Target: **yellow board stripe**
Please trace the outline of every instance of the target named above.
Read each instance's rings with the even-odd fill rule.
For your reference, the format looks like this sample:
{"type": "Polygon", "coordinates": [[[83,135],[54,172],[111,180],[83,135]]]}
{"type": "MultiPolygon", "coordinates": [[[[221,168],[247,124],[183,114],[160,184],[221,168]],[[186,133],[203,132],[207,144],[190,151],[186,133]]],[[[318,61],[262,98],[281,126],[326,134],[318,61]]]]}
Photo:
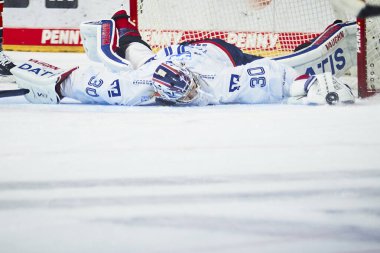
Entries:
{"type": "Polygon", "coordinates": [[[9,51],[15,51],[34,52],[74,52],[83,53],[84,51],[83,47],[81,46],[49,46],[45,45],[41,46],[33,45],[3,45],[3,49],[9,51]]]}

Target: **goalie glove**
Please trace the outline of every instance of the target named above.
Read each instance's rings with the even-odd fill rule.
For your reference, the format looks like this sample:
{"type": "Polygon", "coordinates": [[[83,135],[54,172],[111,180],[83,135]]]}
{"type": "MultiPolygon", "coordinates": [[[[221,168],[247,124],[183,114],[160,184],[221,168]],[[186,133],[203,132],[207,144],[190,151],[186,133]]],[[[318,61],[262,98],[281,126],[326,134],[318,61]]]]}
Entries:
{"type": "Polygon", "coordinates": [[[154,87],[156,91],[159,95],[157,102],[161,103],[165,103],[169,105],[180,104],[189,104],[195,101],[200,95],[200,82],[202,81],[197,75],[186,68],[182,65],[178,64],[174,64],[173,62],[166,62],[159,65],[155,71],[153,75],[154,87]]]}
{"type": "Polygon", "coordinates": [[[355,102],[355,98],[352,92],[350,87],[337,78],[333,76],[329,71],[325,73],[311,76],[304,75],[298,78],[294,81],[290,87],[290,97],[287,103],[296,104],[314,104],[318,105],[327,104],[331,105],[340,104],[351,104],[355,102]]]}

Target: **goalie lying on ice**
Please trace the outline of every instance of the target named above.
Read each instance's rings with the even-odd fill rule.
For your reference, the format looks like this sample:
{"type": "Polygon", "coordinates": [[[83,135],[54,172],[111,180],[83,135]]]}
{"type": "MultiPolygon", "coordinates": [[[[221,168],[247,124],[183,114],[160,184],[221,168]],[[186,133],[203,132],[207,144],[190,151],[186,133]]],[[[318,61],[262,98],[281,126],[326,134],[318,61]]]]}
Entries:
{"type": "Polygon", "coordinates": [[[105,20],[81,24],[81,31],[87,55],[92,60],[102,62],[104,66],[95,65],[82,69],[75,69],[64,71],[52,65],[36,60],[30,60],[11,69],[20,88],[25,88],[31,91],[25,96],[31,103],[59,103],[65,96],[86,103],[125,105],[148,105],[152,104],[187,105],[209,105],[239,103],[249,104],[266,103],[280,103],[287,101],[292,103],[319,104],[353,103],[355,99],[350,88],[329,72],[313,75],[301,75],[302,71],[291,66],[296,64],[306,68],[306,64],[299,64],[305,57],[298,53],[293,57],[275,60],[247,55],[234,46],[218,39],[212,39],[172,46],[153,54],[148,45],[142,41],[138,31],[131,26],[123,15],[117,15],[116,26],[114,20],[105,20]],[[113,47],[116,28],[120,32],[119,49],[113,47]]]}

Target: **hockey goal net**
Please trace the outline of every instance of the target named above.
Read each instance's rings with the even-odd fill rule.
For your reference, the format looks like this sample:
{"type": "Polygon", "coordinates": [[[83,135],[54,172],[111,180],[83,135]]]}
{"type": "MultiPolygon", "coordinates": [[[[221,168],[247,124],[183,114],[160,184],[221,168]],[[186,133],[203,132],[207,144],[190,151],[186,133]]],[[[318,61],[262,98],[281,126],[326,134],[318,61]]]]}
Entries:
{"type": "MultiPolygon", "coordinates": [[[[337,19],[342,19],[342,13],[336,12],[328,0],[202,0],[181,1],[175,0],[130,0],[131,20],[136,23],[144,40],[156,50],[172,44],[207,38],[220,38],[237,46],[247,53],[269,57],[273,57],[291,53],[297,46],[318,36],[326,27],[337,19]]],[[[358,75],[359,81],[358,90],[363,97],[380,90],[380,53],[379,18],[359,21],[361,34],[357,42],[362,44],[358,49],[358,75]]],[[[369,2],[380,5],[380,0],[370,0],[369,2]]]]}

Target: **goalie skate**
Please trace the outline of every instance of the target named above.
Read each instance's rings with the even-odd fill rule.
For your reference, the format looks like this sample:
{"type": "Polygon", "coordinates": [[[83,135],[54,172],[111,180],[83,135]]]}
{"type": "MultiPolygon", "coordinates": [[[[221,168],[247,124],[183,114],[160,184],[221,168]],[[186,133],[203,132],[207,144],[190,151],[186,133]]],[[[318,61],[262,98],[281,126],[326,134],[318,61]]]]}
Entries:
{"type": "Polygon", "coordinates": [[[9,58],[9,57],[5,55],[3,51],[0,51],[0,82],[14,82],[15,80],[10,71],[15,65],[9,58]]]}

